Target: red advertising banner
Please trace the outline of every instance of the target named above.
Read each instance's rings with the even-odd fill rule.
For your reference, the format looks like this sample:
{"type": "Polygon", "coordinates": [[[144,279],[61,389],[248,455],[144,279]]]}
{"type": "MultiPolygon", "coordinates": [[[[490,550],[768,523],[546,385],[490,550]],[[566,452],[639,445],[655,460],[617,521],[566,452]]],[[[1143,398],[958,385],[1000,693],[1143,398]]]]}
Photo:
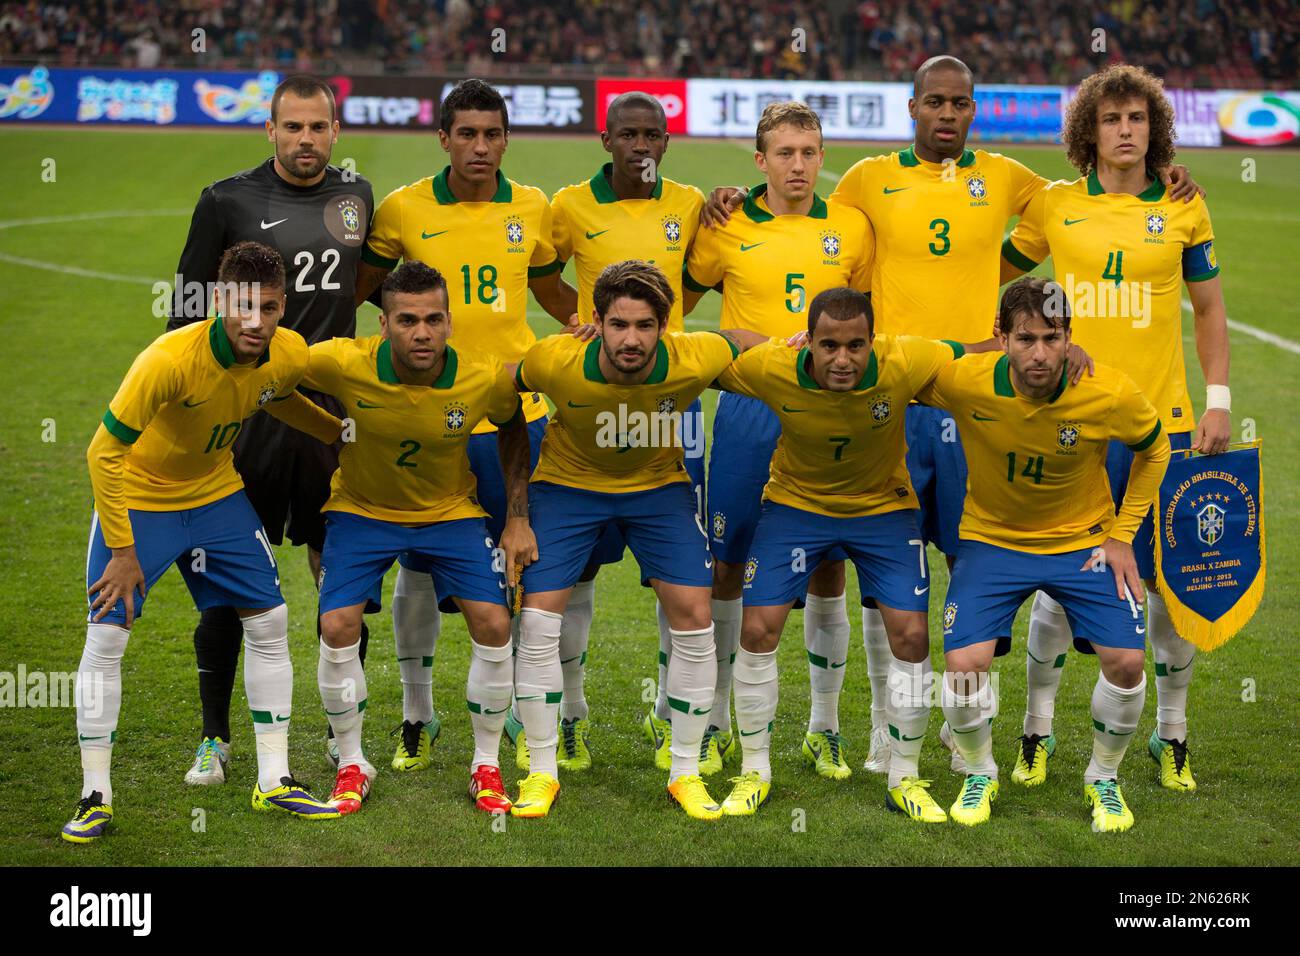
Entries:
{"type": "Polygon", "coordinates": [[[636,91],[644,92],[656,97],[664,108],[667,119],[667,131],[671,134],[687,135],[688,131],[687,114],[687,81],[683,79],[599,78],[596,83],[596,130],[604,130],[605,115],[610,101],[623,93],[636,91]]]}

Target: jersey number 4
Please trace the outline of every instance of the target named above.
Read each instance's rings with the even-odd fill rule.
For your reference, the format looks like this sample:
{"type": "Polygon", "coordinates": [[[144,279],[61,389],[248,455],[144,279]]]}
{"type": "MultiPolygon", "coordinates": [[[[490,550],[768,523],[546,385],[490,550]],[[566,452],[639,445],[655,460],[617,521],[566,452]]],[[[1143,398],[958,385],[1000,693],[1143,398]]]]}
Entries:
{"type": "MultiPolygon", "coordinates": [[[[1020,477],[1031,479],[1035,484],[1041,484],[1043,475],[1044,456],[1024,455],[1024,467],[1020,477]]],[[[1017,456],[1015,452],[1007,452],[1008,466],[1007,478],[1008,482],[1014,482],[1016,475],[1017,456]]]]}

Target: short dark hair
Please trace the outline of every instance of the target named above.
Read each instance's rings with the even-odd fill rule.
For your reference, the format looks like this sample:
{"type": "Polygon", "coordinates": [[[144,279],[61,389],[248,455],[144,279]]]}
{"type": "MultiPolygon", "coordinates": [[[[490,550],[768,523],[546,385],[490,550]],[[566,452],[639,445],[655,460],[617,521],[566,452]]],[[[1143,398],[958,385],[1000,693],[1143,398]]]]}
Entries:
{"type": "Polygon", "coordinates": [[[336,120],[336,106],[333,88],[321,78],[307,74],[294,74],[281,81],[274,90],[271,101],[271,120],[275,122],[279,105],[283,95],[287,92],[300,98],[309,99],[324,93],[329,104],[331,122],[336,120]]]}
{"type": "Polygon", "coordinates": [[[439,289],[443,292],[444,303],[448,304],[447,284],[444,276],[436,269],[418,261],[406,260],[385,278],[381,286],[381,299],[383,311],[387,313],[392,294],[419,294],[439,289]]]}
{"type": "Polygon", "coordinates": [[[625,297],[649,303],[661,327],[667,322],[674,300],[674,294],[666,276],[656,265],[640,260],[626,260],[606,267],[598,277],[593,289],[593,303],[597,313],[603,321],[614,300],[625,297]]]}
{"type": "Polygon", "coordinates": [[[509,124],[507,104],[501,94],[493,87],[481,79],[471,78],[458,82],[443,100],[440,106],[439,125],[443,132],[450,134],[453,125],[456,112],[461,110],[472,111],[500,111],[504,132],[509,133],[509,124]]]}
{"type": "Polygon", "coordinates": [[[825,313],[829,318],[841,321],[848,321],[865,314],[868,323],[869,335],[874,336],[874,316],[869,295],[850,288],[844,287],[823,290],[814,297],[809,307],[808,316],[808,332],[810,339],[814,335],[818,319],[825,313]]]}
{"type": "Polygon", "coordinates": [[[660,101],[650,94],[640,91],[629,91],[617,96],[608,103],[605,119],[605,130],[610,131],[615,128],[618,115],[625,109],[638,108],[648,109],[655,113],[660,126],[666,133],[667,124],[666,113],[660,101]]]}
{"type": "Polygon", "coordinates": [[[966,80],[971,86],[973,96],[974,88],[973,73],[967,65],[958,58],[948,55],[939,55],[930,58],[923,62],[914,73],[914,83],[913,94],[914,98],[920,98],[925,79],[932,70],[955,71],[963,74],[966,80]]]}
{"type": "Polygon", "coordinates": [[[264,244],[253,241],[242,241],[226,249],[221,258],[218,270],[218,281],[223,284],[240,283],[254,283],[273,288],[285,288],[286,276],[283,259],[277,250],[264,244]]]}
{"type": "Polygon", "coordinates": [[[1071,313],[1069,303],[1061,286],[1054,281],[1038,277],[1025,276],[1010,285],[1003,294],[997,320],[998,331],[1008,336],[1013,332],[1017,316],[1040,317],[1051,327],[1066,331],[1070,329],[1071,313]]]}

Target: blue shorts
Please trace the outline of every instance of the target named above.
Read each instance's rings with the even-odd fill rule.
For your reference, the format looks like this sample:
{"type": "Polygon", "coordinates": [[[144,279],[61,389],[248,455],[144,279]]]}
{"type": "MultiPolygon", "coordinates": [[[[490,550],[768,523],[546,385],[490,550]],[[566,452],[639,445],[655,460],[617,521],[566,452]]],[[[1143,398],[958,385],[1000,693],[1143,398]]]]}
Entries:
{"type": "Polygon", "coordinates": [[[906,463],[921,509],[920,523],[924,539],[948,555],[956,555],[959,545],[959,530],[967,484],[967,465],[955,421],[948,411],[911,403],[907,408],[905,419],[905,432],[907,447],[906,463]]]}
{"type": "Polygon", "coordinates": [[[857,568],[861,594],[893,609],[925,612],[928,608],[929,575],[925,549],[921,538],[915,508],[859,517],[831,517],[765,500],[744,573],[743,598],[744,606],[767,606],[791,603],[805,594],[809,576],[833,549],[847,554],[857,568]]]}
{"type": "Polygon", "coordinates": [[[1094,552],[1090,548],[1049,555],[1011,550],[972,540],[962,540],[954,563],[943,614],[945,652],[990,640],[998,640],[997,657],[1010,650],[1010,637],[1016,613],[1025,600],[1041,589],[1064,607],[1077,651],[1093,653],[1091,643],[1109,647],[1143,649],[1145,645],[1145,620],[1142,606],[1116,597],[1114,575],[1108,568],[1099,572],[1080,570],[1094,552]]]}
{"type": "MultiPolygon", "coordinates": [[[[1114,502],[1117,510],[1122,503],[1134,457],[1133,451],[1121,441],[1110,441],[1108,448],[1106,468],[1114,502]]],[[[1152,510],[1148,511],[1134,537],[1133,546],[1139,573],[1144,580],[1155,580],[1154,537],[1153,505],[1152,510]]],[[[1168,434],[1171,446],[1174,451],[1190,449],[1193,433],[1189,431],[1168,434]]]]}
{"type": "Polygon", "coordinates": [[[503,573],[495,569],[494,543],[482,518],[457,519],[418,526],[407,526],[345,512],[326,512],[326,537],[321,559],[319,607],[320,613],[364,603],[368,614],[382,609],[382,579],[399,555],[410,554],[432,575],[436,595],[446,610],[452,610],[451,598],[505,604],[505,582],[503,573]]]}
{"type": "MultiPolygon", "coordinates": [[[[705,499],[705,459],[706,443],[704,421],[701,403],[698,397],[689,407],[683,417],[682,433],[684,449],[685,468],[690,479],[692,492],[695,498],[697,512],[703,516],[705,499]]],[[[616,525],[609,525],[602,534],[593,553],[591,563],[595,565],[602,565],[616,563],[622,560],[626,542],[624,535],[616,525]]]]}
{"type": "Polygon", "coordinates": [[[780,421],[766,404],[756,399],[724,391],[719,396],[713,430],[713,443],[708,474],[707,515],[711,550],[717,559],[732,564],[743,564],[749,557],[762,506],[762,493],[770,474],[770,461],[780,434],[780,421]]]}
{"type": "Polygon", "coordinates": [[[604,528],[617,524],[640,567],[642,583],[655,579],[672,584],[709,587],[712,581],[712,559],[688,483],[679,482],[644,491],[613,494],[537,481],[530,484],[530,511],[532,527],[537,539],[539,560],[524,570],[522,581],[525,594],[566,589],[577,583],[604,528]]]}
{"type": "MultiPolygon", "coordinates": [[[[242,489],[214,502],[196,508],[174,511],[128,510],[137,558],[145,577],[146,594],[173,563],[178,567],[199,611],[216,606],[266,610],[284,603],[279,586],[278,568],[260,520],[242,489]]],[[[92,520],[86,571],[87,589],[101,577],[113,553],[105,544],[97,513],[92,520]]],[[[125,604],[121,599],[100,622],[125,626],[125,604]]],[[[142,615],[144,600],[136,593],[134,611],[137,618],[142,615]]]]}

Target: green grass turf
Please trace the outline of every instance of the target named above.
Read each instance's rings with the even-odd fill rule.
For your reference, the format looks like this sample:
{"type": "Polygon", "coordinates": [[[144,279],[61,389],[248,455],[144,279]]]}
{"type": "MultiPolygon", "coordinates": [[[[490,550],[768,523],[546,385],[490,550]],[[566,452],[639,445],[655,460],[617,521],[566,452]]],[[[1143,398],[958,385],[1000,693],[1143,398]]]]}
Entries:
{"type": "MultiPolygon", "coordinates": [[[[917,864],[1256,864],[1293,862],[1300,831],[1291,803],[1297,752],[1294,648],[1297,481],[1300,451],[1290,419],[1300,355],[1233,333],[1234,419],[1253,418],[1265,443],[1271,581],[1262,609],[1241,637],[1197,662],[1190,698],[1193,754],[1201,789],[1189,796],[1161,791],[1143,745],[1154,718],[1154,681],[1123,779],[1139,824],[1127,835],[1107,839],[1090,833],[1079,793],[1091,739],[1087,710],[1096,664],[1071,655],[1057,708],[1060,744],[1049,783],[1034,791],[1005,785],[991,825],[971,831],[953,825],[922,829],[883,812],[883,781],[860,770],[869,731],[868,691],[854,578],[849,576],[853,637],[841,712],[855,776],[845,783],[824,782],[800,766],[799,746],[809,698],[799,612],[792,614],[780,652],[782,692],[774,743],[775,790],[757,818],[694,824],[669,803],[639,727],[655,674],[656,641],[651,594],[637,586],[633,561],[605,570],[600,579],[586,686],[594,721],[594,770],[563,778],[564,789],[549,821],[509,821],[499,833],[463,797],[472,737],[462,695],[469,654],[463,622],[446,617],[435,669],[435,700],[445,725],[430,771],[403,776],[386,769],[400,717],[400,692],[387,613],[372,619],[366,747],[382,771],[365,811],[340,823],[312,826],[250,811],[255,756],[240,681],[235,695],[233,780],[223,788],[190,789],[181,782],[200,728],[191,636],[195,613],[178,575],[169,573],[157,586],[124,660],[124,700],[114,770],[117,818],[111,836],[93,847],[69,847],[56,836],[80,790],[79,761],[71,708],[0,709],[0,845],[9,864],[917,864]],[[1253,682],[1255,700],[1242,701],[1246,681],[1253,682]]],[[[91,503],[83,453],[105,406],[135,354],[162,330],[149,283],[171,278],[193,203],[205,184],[263,160],[268,144],[256,133],[5,131],[0,152],[0,181],[6,182],[0,254],[140,279],[136,282],[89,278],[0,261],[0,376],[7,398],[0,406],[0,670],[75,671],[84,636],[84,553],[91,503]],[[79,221],[23,224],[24,219],[93,215],[79,221]],[[57,182],[41,181],[44,159],[57,162],[57,182]],[[41,441],[46,419],[54,422],[56,441],[41,441]]],[[[1300,153],[1190,151],[1183,157],[1210,195],[1229,315],[1288,338],[1300,338],[1294,309],[1300,287],[1294,263],[1300,153]],[[1257,182],[1241,181],[1242,160],[1258,159],[1257,182]]],[[[296,774],[325,794],[333,776],[322,754],[322,716],[315,682],[314,597],[304,554],[280,549],[296,676],[291,758],[296,774]]],[[[380,195],[445,163],[432,137],[345,134],[334,159],[352,158],[380,195]]],[[[506,173],[547,190],[587,178],[604,157],[593,140],[515,138],[507,154],[506,173]]],[[[702,186],[757,181],[746,144],[675,141],[665,161],[666,175],[702,186]]],[[[1001,662],[1002,713],[995,723],[996,753],[1007,772],[1024,694],[1022,611],[1014,653],[1001,662]]],[[[959,786],[937,741],[929,740],[922,759],[941,804],[950,804],[959,786]]],[[[1045,176],[1070,175],[1057,149],[1011,149],[1045,176]]],[[[825,167],[839,174],[865,152],[861,147],[832,146],[825,167]]],[[[692,328],[716,326],[718,297],[710,295],[691,319],[692,328]]],[[[1187,341],[1194,400],[1203,394],[1188,322],[1187,341]]],[[[936,596],[944,593],[943,561],[931,552],[936,596]]],[[[554,327],[533,303],[532,322],[540,332],[554,327]]],[[[512,750],[504,746],[506,782],[516,781],[512,750]]],[[[360,331],[375,330],[374,311],[367,305],[360,331]]]]}

